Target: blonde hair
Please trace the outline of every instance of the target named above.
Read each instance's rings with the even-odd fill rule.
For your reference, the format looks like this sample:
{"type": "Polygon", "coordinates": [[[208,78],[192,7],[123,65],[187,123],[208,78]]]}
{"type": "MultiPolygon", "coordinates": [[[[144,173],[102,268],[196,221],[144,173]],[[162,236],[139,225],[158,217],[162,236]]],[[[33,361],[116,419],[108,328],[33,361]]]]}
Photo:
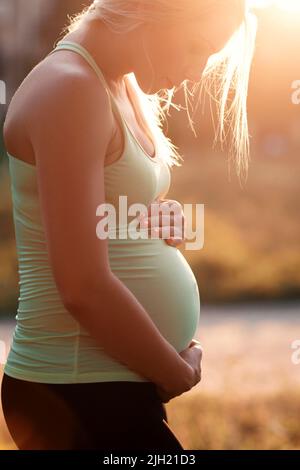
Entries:
{"type": "MultiPolygon", "coordinates": [[[[214,122],[215,136],[214,145],[220,139],[222,150],[227,137],[225,130],[225,124],[231,133],[231,142],[229,148],[229,162],[234,159],[239,180],[247,178],[250,157],[247,112],[247,101],[249,77],[254,50],[257,24],[256,18],[247,7],[247,0],[226,0],[227,8],[229,3],[238,11],[242,12],[244,20],[231,37],[223,49],[210,57],[203,72],[200,82],[190,91],[187,86],[187,79],[182,83],[189,122],[194,133],[193,123],[188,108],[188,94],[194,96],[195,88],[200,85],[201,97],[203,89],[217,106],[218,126],[214,122]],[[231,103],[229,99],[232,94],[231,103]]],[[[144,23],[169,21],[173,18],[180,21],[190,13],[194,15],[187,5],[187,1],[176,0],[94,0],[91,5],[87,6],[79,13],[69,18],[69,23],[62,32],[73,32],[84,22],[91,19],[101,19],[113,32],[122,34],[133,30],[144,23]]],[[[176,88],[160,90],[152,95],[143,92],[136,81],[134,73],[125,75],[135,92],[144,114],[148,127],[145,126],[145,132],[151,131],[150,139],[153,136],[160,155],[169,166],[175,165],[180,166],[179,160],[184,160],[181,155],[177,152],[177,148],[165,134],[162,129],[171,105],[178,110],[180,106],[173,105],[172,101],[176,88]]],[[[225,0],[198,0],[203,2],[203,9],[224,2],[225,0]]],[[[153,72],[152,64],[145,49],[146,55],[153,72]]]]}

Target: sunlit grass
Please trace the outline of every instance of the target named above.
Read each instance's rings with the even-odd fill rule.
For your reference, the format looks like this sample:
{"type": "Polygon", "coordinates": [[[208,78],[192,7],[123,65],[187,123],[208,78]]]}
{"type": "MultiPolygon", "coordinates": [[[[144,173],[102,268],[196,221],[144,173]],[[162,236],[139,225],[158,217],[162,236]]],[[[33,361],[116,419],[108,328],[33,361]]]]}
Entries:
{"type": "Polygon", "coordinates": [[[276,320],[268,319],[256,321],[249,316],[247,320],[227,316],[209,323],[209,314],[200,326],[199,337],[204,348],[203,363],[203,381],[191,391],[171,401],[167,406],[170,424],[186,449],[299,449],[300,445],[300,365],[293,364],[291,360],[291,343],[300,333],[300,319],[290,318],[276,320]]]}
{"type": "Polygon", "coordinates": [[[300,404],[299,395],[300,389],[297,390],[285,390],[277,393],[266,395],[257,394],[246,397],[224,394],[220,393],[195,395],[175,402],[169,405],[170,425],[175,431],[177,436],[184,445],[185,450],[243,450],[247,449],[254,450],[259,449],[264,450],[299,449],[300,441],[300,428],[299,424],[300,404]]]}
{"type": "MultiPolygon", "coordinates": [[[[166,404],[170,427],[181,441],[185,449],[300,449],[300,365],[293,364],[291,360],[291,342],[300,337],[300,319],[292,316],[273,319],[270,313],[264,318],[260,317],[258,322],[254,317],[243,318],[228,315],[213,317],[207,312],[203,312],[198,337],[204,347],[203,364],[203,381],[189,392],[177,397],[166,404]]],[[[0,413],[0,448],[14,448],[0,413]]]]}

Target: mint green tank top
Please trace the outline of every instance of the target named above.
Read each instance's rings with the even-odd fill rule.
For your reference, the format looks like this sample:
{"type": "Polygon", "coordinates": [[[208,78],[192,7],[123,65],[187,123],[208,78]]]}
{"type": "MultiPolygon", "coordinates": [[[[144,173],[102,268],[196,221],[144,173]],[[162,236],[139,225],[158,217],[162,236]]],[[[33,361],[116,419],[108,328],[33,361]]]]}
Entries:
{"type": "MultiPolygon", "coordinates": [[[[65,308],[60,297],[53,275],[48,255],[40,208],[36,167],[8,153],[10,182],[13,206],[13,213],[18,261],[19,293],[15,327],[4,371],[7,375],[24,380],[48,383],[77,383],[115,381],[132,381],[147,382],[147,379],[111,357],[65,308]]],[[[187,347],[197,331],[200,314],[200,300],[197,282],[187,261],[180,251],[159,238],[138,238],[108,238],[108,251],[111,270],[135,296],[167,341],[179,352],[187,347]]],[[[116,161],[105,166],[104,173],[105,195],[106,202],[119,209],[119,195],[128,195],[128,205],[138,202],[148,206],[155,200],[166,195],[170,186],[170,169],[159,155],[152,157],[145,152],[125,121],[102,73],[95,61],[85,48],[74,42],[60,41],[50,53],[63,49],[74,51],[86,59],[108,91],[115,116],[119,121],[124,134],[124,148],[121,157],[116,161]]],[[[115,230],[127,229],[117,225],[115,230]]]]}

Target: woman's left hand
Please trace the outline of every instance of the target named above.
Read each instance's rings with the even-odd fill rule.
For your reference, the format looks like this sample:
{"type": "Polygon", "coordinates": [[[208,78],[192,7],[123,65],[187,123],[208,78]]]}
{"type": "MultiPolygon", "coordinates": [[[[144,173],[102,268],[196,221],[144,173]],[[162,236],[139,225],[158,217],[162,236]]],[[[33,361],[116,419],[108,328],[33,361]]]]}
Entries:
{"type": "Polygon", "coordinates": [[[148,206],[148,213],[140,215],[138,218],[140,221],[141,227],[145,228],[148,227],[148,232],[149,234],[153,233],[160,238],[163,238],[168,245],[177,247],[183,243],[185,239],[184,237],[185,219],[182,205],[178,201],[170,199],[156,199],[153,203],[148,206]],[[157,204],[162,205],[167,204],[173,208],[170,211],[175,209],[175,215],[172,213],[164,215],[160,211],[159,215],[151,215],[151,208],[152,204],[157,204]],[[170,232],[167,232],[169,228],[170,232]]]}

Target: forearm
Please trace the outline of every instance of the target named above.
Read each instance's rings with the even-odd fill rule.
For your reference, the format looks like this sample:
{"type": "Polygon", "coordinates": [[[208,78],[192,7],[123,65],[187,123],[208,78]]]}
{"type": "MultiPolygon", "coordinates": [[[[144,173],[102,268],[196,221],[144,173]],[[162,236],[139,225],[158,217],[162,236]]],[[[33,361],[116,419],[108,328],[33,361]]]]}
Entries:
{"type": "Polygon", "coordinates": [[[86,294],[84,300],[78,301],[67,307],[74,316],[108,354],[134,371],[155,383],[164,390],[182,388],[183,383],[189,384],[194,373],[192,367],[179,355],[175,349],[162,335],[144,308],[132,293],[116,276],[112,275],[103,289],[94,289],[86,294]]]}

